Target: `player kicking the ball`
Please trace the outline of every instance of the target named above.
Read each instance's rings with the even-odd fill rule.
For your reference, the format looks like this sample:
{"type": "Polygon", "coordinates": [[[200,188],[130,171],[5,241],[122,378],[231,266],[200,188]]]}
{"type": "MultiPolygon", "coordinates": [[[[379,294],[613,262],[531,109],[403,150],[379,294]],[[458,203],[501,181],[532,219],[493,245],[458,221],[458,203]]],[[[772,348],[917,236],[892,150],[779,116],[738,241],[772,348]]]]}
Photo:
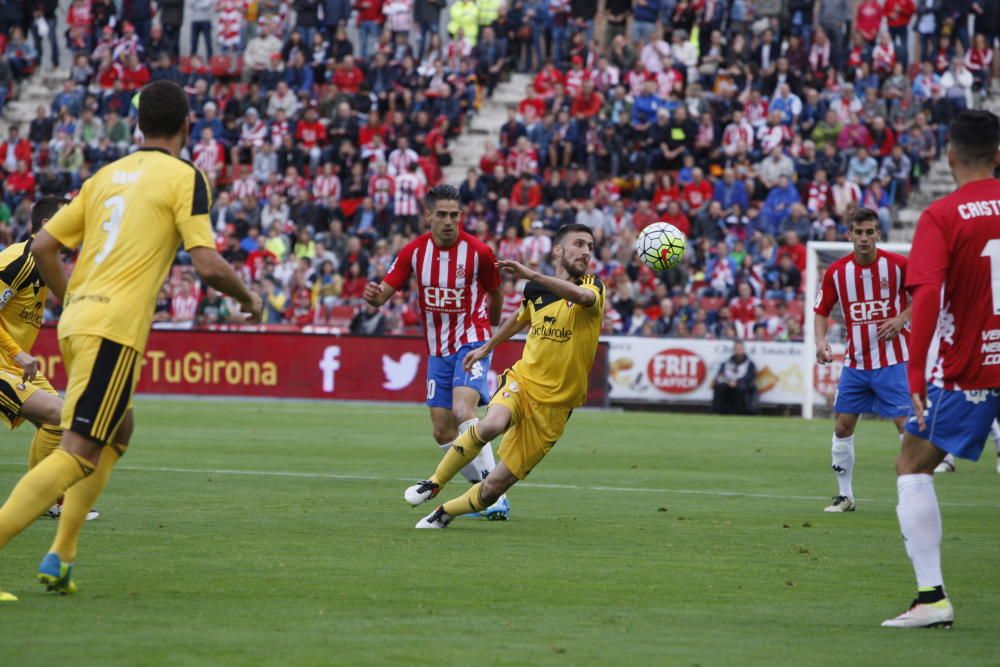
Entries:
{"type": "Polygon", "coordinates": [[[518,481],[524,479],[558,441],[573,410],[585,402],[590,371],[597,348],[603,316],[605,289],[599,278],[586,274],[595,243],[590,227],[574,223],[560,228],[553,241],[552,253],[556,276],[545,276],[512,261],[499,261],[500,268],[511,272],[515,278],[528,280],[520,310],[506,321],[488,343],[468,354],[464,363],[467,369],[487,356],[498,346],[527,327],[528,333],[522,359],[504,373],[483,420],[463,433],[452,445],[431,477],[405,490],[404,499],[415,507],[434,498],[461,468],[476,457],[492,438],[505,434],[499,449],[500,462],[482,482],[442,505],[420,521],[416,528],[444,529],[456,516],[488,507],[518,481]]]}
{"type": "MultiPolygon", "coordinates": [[[[381,284],[368,283],[363,296],[371,306],[380,307],[397,291],[407,288],[411,276],[415,275],[429,356],[427,379],[427,399],[435,440],[443,450],[448,450],[457,437],[477,424],[476,408],[489,402],[488,377],[491,354],[478,355],[473,363],[462,364],[469,354],[484,347],[492,332],[491,325],[499,324],[503,298],[495,257],[489,247],[462,230],[462,215],[458,189],[449,185],[438,185],[427,194],[425,215],[432,231],[417,238],[402,249],[381,284]]],[[[469,483],[478,484],[493,471],[495,464],[492,448],[488,444],[461,469],[469,483]]],[[[505,496],[484,510],[489,520],[506,520],[509,516],[509,503],[505,496]]]]}
{"type": "Polygon", "coordinates": [[[915,571],[919,594],[906,612],[881,624],[888,627],[951,627],[955,613],[944,589],[940,560],[942,524],[932,473],[947,453],[977,461],[993,422],[1000,414],[1000,356],[997,343],[1000,339],[1000,182],[992,176],[1000,160],[1000,118],[987,111],[962,111],[949,126],[948,163],[959,188],[929,205],[920,218],[912,245],[910,268],[906,283],[913,302],[911,364],[908,375],[913,409],[896,463],[898,496],[897,514],[906,550],[915,571]],[[927,387],[927,361],[933,363],[927,387]]]}
{"type": "Polygon", "coordinates": [[[910,314],[904,289],[907,261],[905,257],[877,249],[880,233],[877,214],[868,208],[858,208],[849,217],[849,231],[854,247],[854,252],[831,264],[825,273],[815,307],[816,354],[818,363],[827,364],[834,358],[827,338],[829,316],[835,304],[840,301],[848,334],[843,368],[834,405],[835,429],[832,441],[832,467],[838,476],[839,492],[825,512],[851,512],[855,510],[852,476],[855,459],[854,448],[854,432],[861,414],[873,413],[892,419],[901,435],[909,409],[906,376],[908,353],[908,333],[906,329],[910,314]]]}

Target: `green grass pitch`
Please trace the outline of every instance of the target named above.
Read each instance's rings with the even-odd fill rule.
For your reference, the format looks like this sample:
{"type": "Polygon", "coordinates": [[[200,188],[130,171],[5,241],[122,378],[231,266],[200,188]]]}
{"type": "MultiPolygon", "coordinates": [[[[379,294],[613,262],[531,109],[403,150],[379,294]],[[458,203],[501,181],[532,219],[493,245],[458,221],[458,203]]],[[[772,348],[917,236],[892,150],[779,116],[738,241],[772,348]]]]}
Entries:
{"type": "MultiPolygon", "coordinates": [[[[0,554],[0,583],[22,601],[0,607],[0,664],[109,666],[218,665],[835,665],[983,665],[1000,661],[999,479],[991,444],[980,464],[960,463],[959,471],[936,482],[943,508],[945,576],[958,613],[953,631],[893,631],[877,625],[909,603],[915,586],[898,532],[892,460],[899,445],[889,423],[863,422],[858,433],[857,513],[831,516],[821,511],[836,489],[829,467],[830,421],[579,411],[554,451],[512,495],[513,517],[507,524],[458,518],[447,531],[419,532],[412,528],[425,509],[410,509],[401,498],[406,482],[429,475],[438,459],[424,408],[310,403],[139,400],[135,440],[99,505],[105,516],[84,530],[77,572],[80,594],[64,598],[46,595],[34,581],[35,569],[54,532],[54,522],[42,518],[0,554]]],[[[31,431],[26,427],[4,438],[0,454],[0,491],[5,496],[20,474],[31,431]]],[[[443,492],[448,498],[466,486],[457,481],[443,492]]]]}

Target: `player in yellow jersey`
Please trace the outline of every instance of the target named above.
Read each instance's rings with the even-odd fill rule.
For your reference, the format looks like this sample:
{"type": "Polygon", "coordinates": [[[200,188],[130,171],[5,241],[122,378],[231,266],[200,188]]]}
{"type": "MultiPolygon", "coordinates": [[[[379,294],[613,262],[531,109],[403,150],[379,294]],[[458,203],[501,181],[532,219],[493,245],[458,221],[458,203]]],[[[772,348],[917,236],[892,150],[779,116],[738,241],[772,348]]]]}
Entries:
{"type": "Polygon", "coordinates": [[[59,446],[62,431],[59,427],[62,402],[54,388],[40,371],[37,360],[30,354],[41,326],[47,294],[47,290],[39,275],[30,251],[34,234],[68,201],[62,197],[46,196],[34,204],[31,214],[31,239],[9,246],[0,253],[0,422],[13,429],[28,419],[37,426],[29,456],[29,470],[59,446]]]}
{"type": "Polygon", "coordinates": [[[60,447],[23,477],[0,510],[0,548],[6,544],[64,492],[65,504],[55,541],[40,565],[39,578],[52,592],[67,593],[75,591],[72,575],[79,533],[84,516],[105,485],[114,464],[127,448],[133,429],[131,401],[150,327],[156,298],[182,241],[197,271],[208,284],[236,299],[252,320],[260,319],[261,299],[247,289],[216,250],[208,216],[212,197],[205,174],[178,157],[189,136],[189,108],[186,93],[173,82],[159,81],[142,88],[137,119],[145,140],[143,148],[106,166],[85,182],[78,196],[58,213],[36,236],[30,250],[43,281],[64,306],[58,329],[60,348],[69,379],[60,422],[64,432],[60,447]],[[68,285],[59,255],[62,248],[82,248],[68,285]]]}
{"type": "Polygon", "coordinates": [[[600,279],[586,273],[594,248],[594,238],[589,226],[572,224],[561,227],[553,240],[552,255],[556,270],[555,277],[543,275],[513,261],[498,261],[500,268],[528,280],[520,310],[505,322],[488,343],[468,354],[464,361],[467,369],[508,339],[527,328],[528,334],[522,358],[502,375],[500,383],[491,400],[485,417],[455,440],[432,477],[405,490],[404,499],[415,507],[437,496],[441,488],[491,440],[504,433],[498,453],[501,461],[482,482],[474,485],[465,494],[447,502],[419,522],[416,528],[445,528],[455,516],[480,511],[489,506],[518,481],[524,479],[558,441],[573,410],[586,401],[589,373],[596,353],[603,317],[605,291],[600,279]]]}

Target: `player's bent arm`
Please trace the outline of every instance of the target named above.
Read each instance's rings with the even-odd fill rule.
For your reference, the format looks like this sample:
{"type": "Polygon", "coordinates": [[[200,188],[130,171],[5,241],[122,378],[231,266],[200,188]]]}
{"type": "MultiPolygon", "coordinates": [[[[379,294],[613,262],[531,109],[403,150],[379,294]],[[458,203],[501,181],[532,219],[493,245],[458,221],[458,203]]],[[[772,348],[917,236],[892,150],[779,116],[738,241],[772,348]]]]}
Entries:
{"type": "Polygon", "coordinates": [[[364,300],[370,305],[374,307],[380,307],[385,303],[395,294],[396,289],[383,280],[380,284],[371,282],[366,285],[363,295],[364,300]]]}
{"type": "Polygon", "coordinates": [[[481,359],[497,348],[501,344],[522,331],[530,325],[530,320],[523,320],[519,319],[518,314],[514,314],[506,320],[493,336],[482,346],[473,350],[473,352],[466,356],[467,370],[471,367],[475,360],[481,359]],[[469,362],[469,360],[476,353],[478,357],[469,362]]]}
{"type": "Polygon", "coordinates": [[[530,273],[528,280],[546,289],[561,298],[588,308],[596,303],[598,296],[596,291],[582,287],[571,282],[542,274],[537,272],[530,273]]]}
{"type": "Polygon", "coordinates": [[[43,281],[53,295],[62,303],[66,290],[67,280],[64,268],[59,256],[62,246],[44,227],[36,235],[31,245],[31,251],[37,269],[43,281]]]}
{"type": "Polygon", "coordinates": [[[242,282],[229,264],[214,248],[199,246],[188,250],[197,273],[208,284],[219,291],[233,298],[253,316],[259,317],[261,308],[260,297],[251,292],[242,282]]]}
{"type": "Polygon", "coordinates": [[[913,316],[911,326],[909,348],[910,357],[908,369],[909,386],[911,394],[926,395],[926,377],[925,373],[927,357],[938,319],[940,308],[940,287],[932,284],[922,284],[913,287],[911,304],[913,316]]]}
{"type": "Polygon", "coordinates": [[[502,288],[498,288],[491,292],[490,291],[489,297],[490,301],[489,306],[489,315],[490,325],[497,326],[501,324],[504,297],[502,288]]]}

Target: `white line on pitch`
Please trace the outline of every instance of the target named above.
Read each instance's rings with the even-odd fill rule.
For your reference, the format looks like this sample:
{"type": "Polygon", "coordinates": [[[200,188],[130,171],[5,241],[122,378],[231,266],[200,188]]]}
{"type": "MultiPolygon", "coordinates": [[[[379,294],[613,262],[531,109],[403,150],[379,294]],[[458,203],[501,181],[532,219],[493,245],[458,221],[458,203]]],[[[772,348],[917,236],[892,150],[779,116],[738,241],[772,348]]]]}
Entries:
{"type": "MultiPolygon", "coordinates": [[[[653,493],[766,499],[771,500],[828,500],[827,496],[812,496],[773,494],[736,491],[640,487],[594,486],[570,484],[522,482],[519,486],[529,488],[560,490],[595,491],[622,493],[653,493]]],[[[381,476],[354,474],[222,469],[205,469],[170,467],[136,466],[121,466],[118,468],[125,471],[249,476],[278,477],[354,481],[415,482],[415,478],[381,476]]],[[[943,506],[996,509],[1000,509],[1000,505],[952,502],[939,502],[943,506]]],[[[896,501],[858,498],[862,501],[883,504],[896,501]]],[[[6,467],[16,464],[3,462],[0,466],[6,467]]]]}

